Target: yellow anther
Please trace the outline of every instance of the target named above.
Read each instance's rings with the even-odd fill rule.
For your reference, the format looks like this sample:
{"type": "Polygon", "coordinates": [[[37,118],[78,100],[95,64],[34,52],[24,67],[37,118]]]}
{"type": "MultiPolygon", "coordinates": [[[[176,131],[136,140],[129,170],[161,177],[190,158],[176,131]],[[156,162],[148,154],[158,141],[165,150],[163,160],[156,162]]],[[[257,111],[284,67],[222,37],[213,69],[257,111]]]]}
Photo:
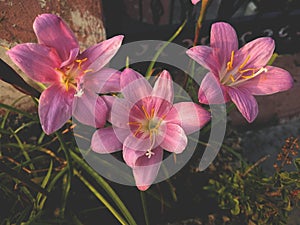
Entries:
{"type": "Polygon", "coordinates": [[[230,77],[231,81],[234,82],[235,82],[234,76],[231,74],[230,77]]]}
{"type": "Polygon", "coordinates": [[[88,70],[84,70],[83,73],[86,73],[94,71],[91,69],[86,69],[88,70]]]}
{"type": "Polygon", "coordinates": [[[149,114],[143,105],[142,107],[142,111],[143,110],[145,117],[146,115],[146,119],[148,119],[148,120],[152,118],[152,116],[151,118],[149,114]]]}
{"type": "Polygon", "coordinates": [[[240,70],[246,65],[250,58],[250,56],[249,54],[241,65],[240,64],[239,70],[240,70]]]}
{"type": "Polygon", "coordinates": [[[227,71],[228,71],[232,70],[233,66],[234,55],[234,51],[231,52],[231,57],[229,62],[227,64],[227,71]]]}
{"type": "Polygon", "coordinates": [[[82,69],[81,66],[83,62],[87,61],[88,58],[83,58],[85,59],[78,59],[74,61],[78,63],[78,68],[81,69],[82,69]]]}
{"type": "Polygon", "coordinates": [[[150,118],[153,118],[154,116],[155,109],[153,107],[151,110],[150,118]]]}
{"type": "Polygon", "coordinates": [[[131,125],[138,126],[137,130],[135,131],[134,135],[136,138],[137,135],[141,130],[143,126],[141,122],[128,122],[128,125],[131,125]]]}
{"type": "Polygon", "coordinates": [[[69,80],[68,78],[65,82],[66,90],[67,92],[69,89],[69,80]]]}
{"type": "Polygon", "coordinates": [[[257,70],[253,68],[249,68],[247,69],[238,71],[242,74],[243,74],[250,71],[252,72],[252,73],[251,77],[254,73],[255,70],[257,70]]]}

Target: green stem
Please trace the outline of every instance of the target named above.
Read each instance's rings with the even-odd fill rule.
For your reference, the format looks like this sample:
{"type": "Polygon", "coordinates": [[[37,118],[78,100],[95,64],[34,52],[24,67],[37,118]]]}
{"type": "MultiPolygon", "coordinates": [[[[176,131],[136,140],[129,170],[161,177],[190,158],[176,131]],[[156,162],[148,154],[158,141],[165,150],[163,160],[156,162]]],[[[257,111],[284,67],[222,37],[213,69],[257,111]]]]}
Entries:
{"type": "MultiPolygon", "coordinates": [[[[233,149],[226,145],[222,144],[222,148],[225,149],[225,150],[233,155],[238,159],[243,162],[245,162],[241,155],[238,153],[233,149]]],[[[209,144],[205,142],[203,142],[201,141],[191,137],[189,137],[189,139],[206,147],[209,144]]]]}
{"type": "Polygon", "coordinates": [[[71,151],[70,153],[73,160],[83,168],[87,173],[91,175],[100,186],[104,189],[114,202],[120,210],[127,220],[130,225],[137,225],[135,221],[130,213],[124,204],[115,192],[105,180],[86,163],[75,153],[71,151]]]}
{"type": "MultiPolygon", "coordinates": [[[[10,128],[9,129],[9,130],[12,134],[16,140],[23,154],[26,161],[31,161],[31,159],[29,155],[25,149],[24,145],[16,133],[10,128]]],[[[31,170],[35,170],[35,168],[33,164],[34,163],[30,163],[29,166],[31,170]]]]}
{"type": "Polygon", "coordinates": [[[122,225],[127,225],[127,223],[113,207],[107,201],[87,180],[75,169],[74,168],[74,173],[86,186],[104,205],[114,216],[122,225]]]}
{"type": "Polygon", "coordinates": [[[15,108],[11,106],[1,103],[0,104],[0,108],[4,108],[8,110],[12,111],[27,117],[34,120],[38,120],[39,119],[35,116],[21,110],[15,108]]]}
{"type": "Polygon", "coordinates": [[[146,197],[144,192],[142,191],[140,191],[141,200],[144,214],[144,218],[145,218],[146,225],[150,225],[150,222],[148,214],[147,206],[146,201],[146,197]]]}
{"type": "Polygon", "coordinates": [[[62,204],[60,213],[60,217],[63,218],[65,213],[66,204],[68,196],[71,186],[71,180],[73,175],[73,171],[71,159],[70,152],[67,148],[60,133],[59,132],[55,132],[56,135],[60,143],[62,150],[63,150],[66,157],[68,173],[66,176],[66,179],[63,179],[63,186],[64,184],[62,199],[62,204]]]}
{"type": "MultiPolygon", "coordinates": [[[[211,128],[212,123],[211,125],[211,123],[209,124],[202,130],[201,131],[202,134],[204,134],[208,132],[211,128]]],[[[228,114],[235,108],[235,104],[233,103],[231,103],[227,108],[227,114],[228,114]]],[[[220,122],[221,119],[219,119],[217,118],[216,124],[220,122]]]]}
{"type": "Polygon", "coordinates": [[[168,41],[164,43],[162,47],[158,50],[152,59],[150,64],[146,72],[145,77],[147,79],[149,79],[151,77],[151,73],[154,66],[158,58],[162,52],[169,44],[170,43],[180,34],[184,27],[187,21],[186,19],[183,23],[172,36],[168,41]]]}
{"type": "Polygon", "coordinates": [[[197,43],[199,38],[199,33],[201,29],[203,21],[206,11],[209,1],[210,0],[202,0],[202,3],[199,16],[197,21],[195,31],[195,35],[194,39],[193,46],[196,46],[197,43]]]}

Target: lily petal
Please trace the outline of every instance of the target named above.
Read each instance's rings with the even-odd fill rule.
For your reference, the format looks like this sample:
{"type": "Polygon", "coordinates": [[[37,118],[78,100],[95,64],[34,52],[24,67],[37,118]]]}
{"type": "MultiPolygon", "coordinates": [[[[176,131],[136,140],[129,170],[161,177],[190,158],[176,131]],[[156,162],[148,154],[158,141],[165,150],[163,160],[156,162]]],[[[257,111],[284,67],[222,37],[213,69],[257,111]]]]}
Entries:
{"type": "Polygon", "coordinates": [[[36,81],[44,83],[51,83],[59,81],[59,75],[56,73],[55,68],[59,68],[61,62],[55,50],[51,48],[37,44],[31,43],[21,44],[17,45],[7,52],[9,56],[17,66],[31,78],[36,81]]]}
{"type": "Polygon", "coordinates": [[[122,128],[129,128],[129,126],[128,124],[130,120],[130,113],[132,105],[127,101],[123,99],[118,98],[114,100],[111,110],[111,122],[114,126],[122,128]]]}
{"type": "Polygon", "coordinates": [[[41,124],[44,131],[48,135],[56,131],[62,127],[67,121],[71,117],[72,111],[72,104],[75,92],[75,89],[70,88],[68,92],[64,87],[58,85],[53,85],[42,92],[39,102],[39,106],[38,110],[41,124]]]}
{"type": "Polygon", "coordinates": [[[79,45],[76,38],[74,34],[65,22],[59,17],[55,15],[51,14],[43,14],[38,16],[35,20],[33,24],[33,28],[36,35],[39,43],[54,48],[57,52],[63,62],[68,60],[72,49],[79,49],[79,45]]]}
{"type": "Polygon", "coordinates": [[[84,94],[81,96],[75,96],[73,104],[73,115],[80,123],[91,126],[97,128],[105,127],[104,126],[106,122],[108,109],[106,104],[102,97],[94,93],[92,93],[86,90],[84,90],[84,94]]]}
{"type": "Polygon", "coordinates": [[[107,95],[103,95],[102,98],[104,101],[106,105],[107,109],[107,119],[111,124],[111,113],[112,105],[113,105],[116,98],[117,97],[107,95]]]}
{"type": "Polygon", "coordinates": [[[180,122],[179,126],[180,125],[183,129],[187,135],[195,132],[201,129],[211,118],[210,113],[204,109],[200,106],[192,102],[181,102],[174,104],[174,105],[171,111],[166,118],[167,121],[173,123],[173,121],[177,124],[179,119],[180,122]],[[173,116],[173,112],[175,111],[178,116],[176,117],[173,116]]]}
{"type": "Polygon", "coordinates": [[[107,128],[102,128],[97,130],[93,135],[91,142],[91,149],[95,152],[103,154],[116,152],[122,149],[122,144],[115,133],[114,129],[111,127],[105,127],[107,128]]]}
{"type": "Polygon", "coordinates": [[[213,54],[213,50],[211,47],[205,46],[196,46],[191,48],[186,52],[188,56],[194,60],[206,69],[207,69],[214,73],[215,74],[221,69],[220,66],[219,64],[218,66],[218,61],[214,58],[213,54]]]}
{"type": "Polygon", "coordinates": [[[103,93],[120,92],[120,72],[116,70],[109,68],[104,68],[92,74],[87,74],[87,75],[83,77],[84,81],[84,87],[87,89],[96,93],[103,93]]]}
{"type": "Polygon", "coordinates": [[[112,58],[117,52],[119,49],[122,43],[122,41],[124,37],[123,35],[119,35],[114,37],[107,40],[103,41],[98,44],[91,47],[85,50],[78,58],[81,59],[87,58],[86,62],[82,64],[82,68],[85,69],[90,69],[94,72],[98,71],[104,67],[112,58]]]}
{"type": "MultiPolygon", "coordinates": [[[[154,109],[155,113],[155,116],[162,118],[166,117],[166,116],[172,108],[173,104],[168,101],[162,98],[151,96],[151,97],[143,99],[143,101],[137,102],[136,106],[137,105],[141,106],[140,107],[143,105],[150,116],[152,110],[154,109]]],[[[141,119],[146,116],[144,114],[140,114],[142,115],[141,119]]]]}
{"type": "Polygon", "coordinates": [[[206,75],[203,79],[200,86],[198,93],[198,98],[200,103],[207,104],[223,104],[229,101],[230,100],[227,93],[226,89],[227,88],[220,84],[220,83],[213,74],[209,72],[206,75]]]}
{"type": "Polygon", "coordinates": [[[152,88],[148,81],[140,74],[137,72],[129,68],[126,68],[122,73],[120,79],[120,86],[124,97],[133,103],[135,103],[148,96],[151,95],[152,88]]]}
{"type": "Polygon", "coordinates": [[[177,154],[182,153],[182,151],[186,148],[187,144],[187,137],[184,131],[181,127],[181,126],[176,124],[170,123],[166,123],[163,125],[161,125],[161,129],[165,131],[163,132],[161,132],[160,136],[162,136],[158,139],[162,139],[162,141],[159,145],[164,149],[170,152],[173,152],[177,154]]]}
{"type": "Polygon", "coordinates": [[[192,4],[196,5],[199,1],[200,3],[200,0],[191,0],[192,4]]]}
{"type": "Polygon", "coordinates": [[[293,79],[289,72],[283,69],[276,67],[268,66],[266,67],[268,71],[258,76],[248,80],[240,85],[238,86],[245,89],[246,89],[253,95],[266,95],[288,90],[288,89],[292,88],[293,84],[293,79]]]}
{"type": "Polygon", "coordinates": [[[247,57],[250,57],[243,69],[252,68],[260,68],[265,66],[269,61],[274,51],[275,46],[274,41],[272,38],[266,37],[261,37],[263,38],[258,38],[248,43],[238,50],[235,55],[235,59],[236,59],[233,65],[233,66],[240,65],[245,61],[247,57]]]}
{"type": "Polygon", "coordinates": [[[171,76],[168,71],[164,70],[159,76],[156,81],[152,91],[151,95],[165,100],[171,103],[173,103],[174,98],[173,83],[171,76]]]}
{"type": "Polygon", "coordinates": [[[239,89],[228,88],[228,93],[231,99],[241,113],[244,117],[249,123],[253,122],[256,117],[257,117],[258,113],[258,107],[256,99],[250,94],[247,90],[239,89]]]}
{"type": "Polygon", "coordinates": [[[76,59],[78,55],[80,50],[79,48],[74,48],[76,49],[71,49],[69,54],[69,58],[60,65],[60,68],[64,68],[62,67],[72,64],[76,59]]]}
{"type": "Polygon", "coordinates": [[[124,160],[128,166],[133,167],[134,167],[137,159],[138,158],[146,154],[147,150],[151,149],[152,145],[151,144],[150,138],[138,138],[134,136],[136,135],[130,134],[125,140],[123,144],[123,156],[124,160]]]}
{"type": "Polygon", "coordinates": [[[230,59],[231,53],[232,51],[236,51],[238,48],[238,41],[236,33],[232,26],[230,24],[222,22],[217,22],[219,23],[214,23],[211,28],[210,46],[212,47],[214,52],[214,56],[218,59],[219,64],[221,67],[225,65],[230,59]]]}
{"type": "Polygon", "coordinates": [[[135,179],[136,185],[137,186],[139,190],[144,191],[148,189],[155,180],[159,171],[160,166],[163,158],[163,150],[159,147],[156,148],[151,151],[155,154],[149,158],[145,155],[140,157],[136,160],[135,167],[133,167],[133,174],[135,179]]]}

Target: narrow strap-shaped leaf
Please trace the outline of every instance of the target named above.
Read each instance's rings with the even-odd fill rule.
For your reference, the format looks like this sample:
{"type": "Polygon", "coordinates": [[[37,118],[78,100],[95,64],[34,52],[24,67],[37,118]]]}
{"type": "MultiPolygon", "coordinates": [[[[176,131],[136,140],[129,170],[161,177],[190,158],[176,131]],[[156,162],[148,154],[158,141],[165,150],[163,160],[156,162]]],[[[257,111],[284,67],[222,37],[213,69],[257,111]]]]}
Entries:
{"type": "Polygon", "coordinates": [[[18,90],[23,93],[29,95],[33,97],[39,98],[40,94],[41,93],[25,82],[25,80],[14,70],[6,63],[1,59],[0,60],[0,79],[12,85],[18,90]]]}
{"type": "Polygon", "coordinates": [[[104,205],[115,217],[122,225],[127,225],[127,223],[120,215],[111,205],[96,189],[96,188],[87,181],[76,169],[74,169],[74,173],[86,186],[95,196],[97,198],[101,201],[104,205]]]}
{"type": "Polygon", "coordinates": [[[124,204],[121,200],[116,193],[106,181],[95,171],[82,159],[75,153],[71,151],[70,150],[70,154],[74,161],[84,169],[88,174],[92,176],[95,180],[107,193],[118,207],[125,217],[130,225],[136,225],[136,223],[132,216],[124,204]]]}
{"type": "Polygon", "coordinates": [[[152,59],[150,64],[146,72],[145,77],[147,79],[149,79],[151,75],[152,70],[158,58],[165,48],[179,35],[185,26],[187,21],[186,19],[182,24],[176,31],[169,40],[162,45],[162,47],[160,47],[152,59]]]}
{"type": "Polygon", "coordinates": [[[0,171],[6,173],[12,177],[13,177],[19,180],[25,185],[43,194],[43,195],[47,195],[49,193],[46,190],[37,184],[33,182],[28,178],[23,175],[22,175],[9,167],[7,165],[0,161],[0,171]]]}

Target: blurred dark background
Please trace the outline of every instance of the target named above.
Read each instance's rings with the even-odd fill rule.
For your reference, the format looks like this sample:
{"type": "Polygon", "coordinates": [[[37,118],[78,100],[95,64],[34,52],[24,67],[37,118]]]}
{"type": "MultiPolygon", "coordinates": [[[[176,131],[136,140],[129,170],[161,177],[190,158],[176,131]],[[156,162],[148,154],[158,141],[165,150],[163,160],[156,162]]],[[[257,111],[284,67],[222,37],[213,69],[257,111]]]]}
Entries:
{"type": "MultiPolygon", "coordinates": [[[[236,29],[242,44],[261,36],[269,36],[275,39],[277,46],[276,51],[281,54],[299,52],[300,48],[300,27],[299,23],[300,17],[300,0],[211,0],[207,12],[199,40],[202,44],[210,42],[208,38],[211,23],[218,21],[225,21],[231,23],[236,29]]],[[[193,39],[194,33],[194,26],[201,7],[201,0],[195,7],[189,0],[103,0],[103,11],[108,13],[105,14],[105,25],[108,37],[121,33],[126,35],[125,42],[154,39],[157,40],[167,40],[184,20],[188,19],[187,25],[180,36],[176,39],[175,43],[182,44],[184,39],[193,39]]]]}

